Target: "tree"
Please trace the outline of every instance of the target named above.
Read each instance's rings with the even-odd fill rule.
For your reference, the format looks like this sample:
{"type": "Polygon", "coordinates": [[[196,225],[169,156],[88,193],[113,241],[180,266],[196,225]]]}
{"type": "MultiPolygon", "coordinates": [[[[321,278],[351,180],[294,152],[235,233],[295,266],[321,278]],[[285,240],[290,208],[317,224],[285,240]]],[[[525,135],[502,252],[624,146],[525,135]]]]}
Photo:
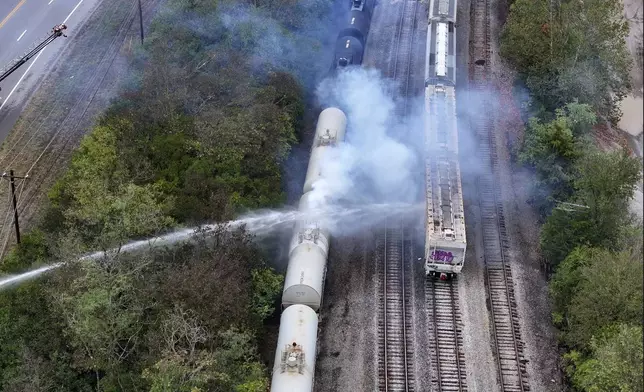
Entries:
{"type": "Polygon", "coordinates": [[[267,268],[263,268],[261,269],[255,269],[251,272],[253,283],[253,312],[257,314],[261,320],[263,320],[275,312],[275,306],[276,300],[282,291],[283,280],[284,280],[283,276],[276,273],[271,269],[267,268]]]}
{"type": "Polygon", "coordinates": [[[608,251],[598,248],[578,247],[573,250],[558,267],[549,284],[549,288],[550,296],[553,301],[554,314],[553,318],[557,324],[561,325],[567,316],[568,309],[570,302],[578,288],[582,278],[582,270],[590,265],[593,260],[604,260],[613,256],[608,251]]]}
{"type": "Polygon", "coordinates": [[[70,391],[87,392],[91,391],[91,382],[83,374],[76,372],[72,361],[73,354],[64,335],[65,323],[49,293],[51,286],[49,282],[35,281],[25,283],[17,287],[0,292],[0,391],[53,391],[57,392],[70,391]]]}
{"type": "Polygon", "coordinates": [[[547,215],[557,200],[566,200],[573,194],[573,166],[582,154],[586,145],[584,137],[595,122],[595,116],[592,112],[590,106],[574,102],[566,105],[564,109],[557,109],[555,119],[545,124],[535,118],[530,118],[523,147],[519,157],[521,162],[534,167],[538,179],[536,183],[533,197],[542,215],[547,215]]]}
{"type": "Polygon", "coordinates": [[[615,323],[621,322],[634,324],[641,323],[642,317],[642,305],[643,275],[641,255],[633,257],[627,252],[612,253],[602,252],[596,252],[578,272],[579,282],[569,303],[567,314],[567,326],[565,334],[565,340],[569,346],[581,349],[586,349],[593,336],[597,336],[605,329],[615,323]]]}
{"type": "Polygon", "coordinates": [[[618,102],[625,96],[629,88],[629,71],[631,63],[625,43],[628,32],[628,26],[622,15],[623,11],[621,2],[617,0],[595,0],[552,2],[545,0],[517,0],[512,5],[501,39],[501,53],[518,71],[533,95],[548,110],[553,110],[576,98],[581,103],[589,104],[602,116],[616,122],[619,118],[618,102]]]}
{"type": "MultiPolygon", "coordinates": [[[[17,250],[9,268],[23,266],[27,258],[70,261],[88,249],[108,248],[176,225],[232,220],[241,209],[275,205],[283,200],[282,166],[299,134],[304,104],[302,80],[313,80],[314,68],[326,67],[311,55],[321,46],[315,36],[330,26],[324,18],[332,3],[253,2],[255,8],[228,1],[172,0],[153,22],[145,44],[135,55],[126,89],[107,110],[73,156],[68,171],[51,190],[41,239],[36,231],[29,246],[17,250]],[[280,24],[266,17],[272,13],[280,24]]],[[[265,392],[268,386],[267,372],[257,353],[257,340],[264,332],[262,322],[274,309],[283,279],[268,267],[248,233],[221,225],[209,233],[200,232],[191,242],[169,249],[156,249],[148,256],[111,254],[101,260],[70,263],[50,275],[51,286],[37,296],[26,296],[27,302],[7,301],[0,292],[0,390],[79,390],[265,392]]]]}
{"type": "Polygon", "coordinates": [[[581,158],[576,166],[577,177],[575,181],[576,199],[579,203],[588,206],[586,216],[593,230],[587,233],[588,241],[592,244],[603,246],[609,249],[614,249],[623,230],[629,222],[628,204],[641,177],[642,165],[639,159],[629,156],[626,151],[622,151],[605,153],[597,151],[591,151],[581,158]]]}
{"type": "Polygon", "coordinates": [[[573,365],[569,369],[574,385],[582,391],[593,392],[609,392],[618,391],[639,392],[644,391],[643,366],[644,358],[642,340],[642,325],[630,325],[621,323],[611,328],[600,337],[591,339],[592,356],[588,359],[584,359],[576,351],[566,356],[573,365]]]}
{"type": "Polygon", "coordinates": [[[12,249],[2,263],[1,267],[2,271],[10,273],[22,271],[32,266],[47,263],[51,257],[49,247],[46,242],[45,233],[39,229],[35,229],[22,236],[22,242],[12,249]]]}
{"type": "Polygon", "coordinates": [[[69,341],[76,351],[76,367],[93,372],[96,377],[96,384],[108,389],[112,387],[124,388],[123,383],[129,378],[127,370],[121,368],[141,342],[144,329],[144,313],[148,307],[146,299],[136,288],[137,275],[140,274],[141,266],[133,267],[127,260],[117,256],[113,259],[96,262],[92,260],[79,262],[72,266],[66,268],[72,276],[69,288],[56,296],[56,301],[62,311],[67,324],[69,341]]]}
{"type": "Polygon", "coordinates": [[[211,353],[201,348],[210,338],[209,333],[198,320],[195,313],[184,309],[180,306],[175,306],[171,311],[167,311],[161,324],[163,341],[162,358],[151,367],[143,370],[142,377],[151,383],[150,391],[158,392],[165,391],[169,392],[180,391],[192,392],[197,391],[206,391],[208,384],[215,381],[220,377],[216,362],[211,353]]]}
{"type": "Polygon", "coordinates": [[[577,246],[585,245],[615,250],[619,247],[621,239],[630,222],[627,206],[641,173],[641,163],[635,158],[629,156],[624,152],[615,152],[607,153],[591,150],[578,160],[574,167],[575,175],[574,184],[575,196],[570,200],[579,206],[572,210],[558,208],[548,217],[542,229],[540,243],[542,254],[551,265],[557,265],[577,246]]]}
{"type": "MultiPolygon", "coordinates": [[[[84,138],[78,151],[74,154],[69,170],[50,192],[49,196],[52,201],[53,207],[61,211],[68,227],[81,228],[80,233],[88,244],[105,248],[123,244],[127,238],[154,233],[170,226],[174,221],[164,213],[173,200],[163,197],[161,192],[153,185],[138,186],[127,182],[128,173],[118,155],[117,144],[117,134],[111,126],[97,126],[94,131],[84,138]],[[96,242],[93,238],[100,238],[102,242],[96,242]]],[[[130,123],[125,120],[119,120],[119,126],[130,127],[130,123]]]]}
{"type": "Polygon", "coordinates": [[[197,391],[228,392],[265,392],[269,382],[264,374],[265,369],[258,359],[252,337],[248,332],[235,329],[230,329],[219,333],[219,340],[223,343],[213,351],[203,350],[195,351],[191,358],[184,354],[168,353],[151,368],[144,370],[143,377],[151,382],[151,391],[158,392],[171,392],[178,391],[193,392],[197,391]]]}

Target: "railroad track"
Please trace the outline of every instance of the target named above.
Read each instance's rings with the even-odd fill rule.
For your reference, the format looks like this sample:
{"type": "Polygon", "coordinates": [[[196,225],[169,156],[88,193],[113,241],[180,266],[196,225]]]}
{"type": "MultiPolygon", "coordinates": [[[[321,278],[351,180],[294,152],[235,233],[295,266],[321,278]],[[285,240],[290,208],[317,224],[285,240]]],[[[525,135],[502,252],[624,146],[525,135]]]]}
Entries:
{"type": "Polygon", "coordinates": [[[457,283],[455,279],[451,281],[444,281],[428,278],[425,284],[428,314],[433,322],[430,326],[430,342],[431,361],[433,368],[433,375],[432,380],[433,390],[449,392],[455,391],[462,392],[467,392],[465,361],[463,347],[462,326],[458,304],[457,283]]]}
{"type": "Polygon", "coordinates": [[[404,100],[402,110],[405,116],[407,109],[406,100],[409,96],[409,90],[414,40],[414,32],[417,26],[418,0],[405,0],[402,5],[401,17],[397,27],[395,51],[396,56],[393,62],[393,69],[390,71],[392,79],[400,81],[404,100]]]}
{"type": "MultiPolygon", "coordinates": [[[[492,336],[494,342],[498,377],[502,392],[521,392],[530,390],[528,383],[517,311],[513,287],[511,269],[505,253],[509,246],[503,210],[501,192],[497,179],[499,174],[498,159],[493,129],[493,117],[485,113],[477,117],[474,124],[479,141],[479,153],[485,172],[478,179],[479,200],[485,261],[485,283],[490,305],[492,336]]],[[[474,89],[484,94],[492,86],[487,82],[491,77],[489,66],[491,57],[489,15],[489,7],[488,0],[474,0],[472,4],[472,35],[470,51],[473,61],[470,75],[474,89]]]]}
{"type": "Polygon", "coordinates": [[[405,258],[404,235],[400,222],[394,223],[390,222],[388,227],[379,238],[378,243],[379,253],[384,255],[383,266],[379,274],[381,291],[381,311],[378,326],[381,339],[381,354],[379,360],[380,375],[379,384],[379,392],[414,392],[413,359],[413,346],[411,301],[409,301],[409,291],[405,281],[411,278],[410,274],[405,274],[405,258]]]}
{"type": "MultiPolygon", "coordinates": [[[[413,345],[413,305],[407,280],[412,278],[411,263],[406,260],[409,251],[405,241],[405,230],[400,220],[387,220],[385,229],[378,239],[378,254],[382,255],[383,263],[379,276],[381,297],[380,302],[380,316],[378,320],[378,332],[380,339],[379,372],[379,392],[414,392],[413,345]]],[[[411,66],[413,57],[414,33],[416,28],[418,0],[404,0],[397,27],[394,48],[395,55],[388,73],[390,78],[400,83],[403,102],[399,107],[399,115],[406,115],[408,107],[407,103],[410,93],[411,66]]]]}

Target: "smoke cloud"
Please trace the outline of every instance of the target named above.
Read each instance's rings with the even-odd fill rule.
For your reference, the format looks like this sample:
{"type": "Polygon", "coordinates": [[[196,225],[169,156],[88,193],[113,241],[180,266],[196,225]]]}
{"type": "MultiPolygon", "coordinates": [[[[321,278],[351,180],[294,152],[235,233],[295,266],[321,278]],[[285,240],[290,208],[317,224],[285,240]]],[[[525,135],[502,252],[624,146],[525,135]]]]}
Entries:
{"type": "Polygon", "coordinates": [[[417,142],[422,143],[422,118],[403,118],[397,114],[395,101],[390,92],[396,90],[394,84],[382,77],[379,71],[355,67],[340,72],[333,76],[322,81],[315,92],[322,107],[336,106],[343,110],[348,117],[347,134],[344,143],[323,156],[323,179],[313,185],[313,196],[316,201],[322,204],[329,198],[351,204],[412,203],[417,201],[419,183],[417,174],[422,165],[422,158],[411,148],[400,142],[403,135],[414,134],[421,137],[417,142]],[[409,128],[421,126],[420,130],[413,128],[409,134],[409,128]]]}

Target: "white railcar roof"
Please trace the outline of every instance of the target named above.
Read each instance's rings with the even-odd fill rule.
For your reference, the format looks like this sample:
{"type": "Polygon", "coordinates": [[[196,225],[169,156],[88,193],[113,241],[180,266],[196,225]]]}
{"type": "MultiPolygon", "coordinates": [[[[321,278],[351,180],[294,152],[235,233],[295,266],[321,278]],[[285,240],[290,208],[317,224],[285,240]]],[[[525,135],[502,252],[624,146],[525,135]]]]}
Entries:
{"type": "Polygon", "coordinates": [[[460,169],[458,153],[458,137],[456,124],[455,101],[454,87],[448,86],[435,86],[431,85],[426,88],[425,100],[426,106],[425,139],[426,151],[426,208],[427,212],[426,233],[426,246],[437,241],[453,241],[457,247],[466,242],[465,235],[464,213],[460,169]]]}

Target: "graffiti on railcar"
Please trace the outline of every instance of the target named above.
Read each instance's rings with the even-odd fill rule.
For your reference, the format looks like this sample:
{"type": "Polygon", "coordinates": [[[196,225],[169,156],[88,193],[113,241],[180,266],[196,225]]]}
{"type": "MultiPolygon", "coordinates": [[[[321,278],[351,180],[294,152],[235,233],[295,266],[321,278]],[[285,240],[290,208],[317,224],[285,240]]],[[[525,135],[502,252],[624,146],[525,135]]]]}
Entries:
{"type": "Polygon", "coordinates": [[[440,262],[450,263],[453,261],[454,257],[452,253],[452,252],[440,250],[436,250],[432,252],[431,256],[432,260],[440,262]]]}

